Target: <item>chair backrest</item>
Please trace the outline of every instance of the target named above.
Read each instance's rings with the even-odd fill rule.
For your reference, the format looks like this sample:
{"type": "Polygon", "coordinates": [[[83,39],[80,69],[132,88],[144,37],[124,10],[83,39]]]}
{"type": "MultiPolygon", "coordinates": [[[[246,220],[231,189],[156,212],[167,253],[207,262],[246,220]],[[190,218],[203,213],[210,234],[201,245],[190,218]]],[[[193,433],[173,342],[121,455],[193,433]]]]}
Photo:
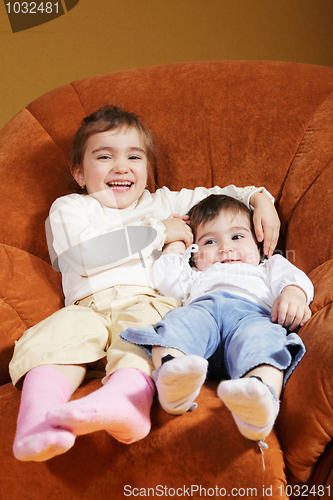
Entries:
{"type": "MultiPolygon", "coordinates": [[[[158,146],[158,159],[154,169],[154,181],[157,186],[166,185],[175,191],[183,187],[193,188],[199,185],[264,185],[279,202],[284,235],[293,214],[316,179],[323,174],[332,157],[332,112],[333,68],[290,63],[227,61],[182,63],[130,70],[83,79],[56,89],[40,97],[15,116],[0,132],[0,158],[2,185],[0,219],[0,242],[22,249],[48,261],[44,224],[51,203],[59,196],[68,193],[69,183],[68,163],[73,135],[84,117],[105,103],[120,104],[123,108],[135,111],[154,133],[158,146]]],[[[299,257],[298,263],[309,270],[326,259],[326,254],[305,266],[305,257],[299,257]]],[[[153,181],[149,189],[155,189],[153,181]]]]}

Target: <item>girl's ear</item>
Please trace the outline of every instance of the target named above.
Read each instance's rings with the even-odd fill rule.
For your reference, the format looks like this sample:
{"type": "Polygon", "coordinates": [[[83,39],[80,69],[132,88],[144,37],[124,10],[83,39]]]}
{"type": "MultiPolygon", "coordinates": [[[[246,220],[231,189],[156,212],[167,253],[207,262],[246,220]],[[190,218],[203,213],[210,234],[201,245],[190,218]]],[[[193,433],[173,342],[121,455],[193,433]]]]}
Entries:
{"type": "Polygon", "coordinates": [[[85,186],[85,182],[84,177],[83,170],[80,165],[74,164],[73,164],[70,166],[70,170],[72,175],[81,188],[82,188],[85,186]]]}

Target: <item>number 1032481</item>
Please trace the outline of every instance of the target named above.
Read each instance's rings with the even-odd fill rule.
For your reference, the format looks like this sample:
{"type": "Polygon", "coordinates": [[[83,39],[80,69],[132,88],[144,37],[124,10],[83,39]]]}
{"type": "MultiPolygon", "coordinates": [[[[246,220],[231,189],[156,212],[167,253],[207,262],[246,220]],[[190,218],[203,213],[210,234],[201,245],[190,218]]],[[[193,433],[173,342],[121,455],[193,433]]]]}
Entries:
{"type": "Polygon", "coordinates": [[[38,3],[34,2],[9,2],[5,4],[7,9],[7,14],[38,14],[36,13],[57,14],[59,11],[59,2],[42,2],[38,3]]]}
{"type": "MultiPolygon", "coordinates": [[[[330,492],[331,488],[330,486],[316,485],[310,487],[306,485],[298,485],[290,486],[292,485],[287,485],[284,490],[286,494],[290,497],[292,496],[297,497],[310,497],[308,498],[315,497],[324,497],[322,496],[331,497],[330,492]]],[[[280,496],[284,495],[283,494],[283,486],[279,486],[280,496]]]]}

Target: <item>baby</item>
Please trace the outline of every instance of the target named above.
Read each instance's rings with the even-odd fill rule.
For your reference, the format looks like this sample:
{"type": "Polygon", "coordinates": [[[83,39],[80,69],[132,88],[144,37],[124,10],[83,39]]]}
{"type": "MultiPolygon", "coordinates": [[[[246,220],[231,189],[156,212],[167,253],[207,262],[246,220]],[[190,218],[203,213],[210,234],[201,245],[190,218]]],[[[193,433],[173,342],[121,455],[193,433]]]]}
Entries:
{"type": "Polygon", "coordinates": [[[280,255],[262,261],[260,247],[254,233],[251,211],[240,202],[226,195],[211,195],[197,204],[189,212],[195,243],[186,250],[183,242],[175,242],[165,246],[163,254],[154,266],[156,287],[161,293],[181,299],[186,307],[172,310],[157,324],[143,329],[130,328],[121,333],[122,339],[141,345],[150,353],[156,370],[154,376],[161,405],[169,413],[178,415],[190,410],[208,373],[211,378],[225,379],[218,385],[218,395],[230,410],[240,431],[246,438],[260,442],[270,433],[279,410],[279,397],[288,378],[306,351],[298,334],[287,332],[305,324],[311,315],[308,305],[313,297],[313,285],[305,274],[280,255]],[[192,252],[193,268],[189,264],[192,252]]]}

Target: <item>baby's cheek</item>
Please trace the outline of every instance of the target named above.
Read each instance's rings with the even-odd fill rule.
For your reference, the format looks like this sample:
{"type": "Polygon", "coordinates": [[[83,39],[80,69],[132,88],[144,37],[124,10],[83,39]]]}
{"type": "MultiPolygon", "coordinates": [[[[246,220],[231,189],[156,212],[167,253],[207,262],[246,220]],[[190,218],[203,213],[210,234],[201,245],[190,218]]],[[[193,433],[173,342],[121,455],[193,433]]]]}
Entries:
{"type": "Polygon", "coordinates": [[[212,265],[211,256],[204,253],[200,254],[200,252],[195,259],[195,265],[198,270],[203,271],[204,271],[212,265]]]}

